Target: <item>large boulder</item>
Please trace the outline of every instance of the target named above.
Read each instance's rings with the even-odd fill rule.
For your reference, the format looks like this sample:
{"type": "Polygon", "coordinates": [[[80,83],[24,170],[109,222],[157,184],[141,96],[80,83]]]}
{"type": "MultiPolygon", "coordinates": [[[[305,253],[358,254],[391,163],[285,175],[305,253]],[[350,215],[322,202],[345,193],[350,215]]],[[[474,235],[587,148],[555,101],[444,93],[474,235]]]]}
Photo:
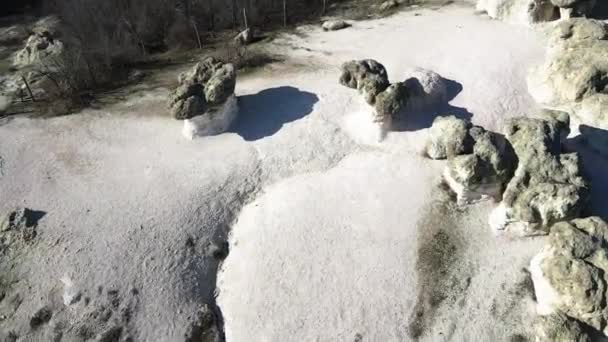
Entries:
{"type": "Polygon", "coordinates": [[[561,312],[592,327],[606,335],[608,318],[608,311],[606,294],[608,281],[608,225],[598,216],[554,224],[547,243],[539,254],[535,256],[531,262],[530,269],[538,303],[537,308],[538,313],[542,315],[549,315],[561,312]]]}
{"type": "Polygon", "coordinates": [[[492,18],[513,23],[529,25],[535,23],[555,20],[559,18],[559,12],[557,7],[552,4],[550,0],[477,0],[477,10],[484,11],[492,18]]]}
{"type": "Polygon", "coordinates": [[[429,131],[429,136],[426,148],[426,154],[433,159],[444,159],[453,156],[472,153],[474,142],[473,138],[469,135],[469,131],[472,127],[471,121],[460,119],[454,116],[436,117],[429,131]]]}
{"type": "Polygon", "coordinates": [[[407,109],[409,111],[415,111],[434,108],[446,104],[448,100],[448,89],[446,80],[439,74],[431,70],[416,67],[406,72],[406,78],[405,83],[410,93],[407,109]]]}
{"type": "Polygon", "coordinates": [[[174,118],[180,120],[186,120],[184,133],[187,137],[191,138],[197,135],[207,135],[220,133],[226,130],[236,116],[237,107],[234,92],[236,84],[236,72],[234,66],[210,57],[197,64],[191,69],[179,75],[178,79],[179,83],[178,87],[169,94],[168,105],[174,118]],[[199,116],[205,116],[193,121],[187,121],[199,116]]]}
{"type": "Polygon", "coordinates": [[[472,154],[454,156],[449,159],[443,175],[446,182],[456,194],[459,206],[487,199],[500,200],[504,186],[512,176],[515,165],[514,157],[509,144],[502,137],[495,133],[487,131],[480,127],[474,127],[469,130],[469,135],[474,142],[472,154]]]}
{"type": "Polygon", "coordinates": [[[543,119],[521,117],[508,120],[505,126],[505,134],[514,150],[518,163],[513,177],[508,184],[503,195],[503,201],[490,215],[490,225],[497,231],[505,230],[518,235],[533,235],[546,234],[549,227],[554,223],[576,218],[586,203],[589,192],[588,185],[579,172],[579,162],[577,153],[562,154],[562,140],[565,127],[564,119],[549,118],[543,119]]]}
{"type": "Polygon", "coordinates": [[[344,63],[341,67],[341,75],[339,80],[340,84],[353,89],[357,89],[364,97],[367,103],[371,105],[375,104],[376,96],[385,90],[390,85],[385,67],[375,60],[368,59],[366,60],[355,60],[344,63]]]}
{"type": "MultiPolygon", "coordinates": [[[[561,21],[550,28],[549,33],[550,46],[545,63],[532,70],[528,77],[528,87],[531,94],[537,102],[547,107],[560,109],[573,114],[572,120],[577,124],[582,124],[608,130],[608,117],[606,110],[608,103],[608,50],[608,24],[601,21],[588,19],[577,18],[561,21]]],[[[608,144],[595,144],[600,152],[608,155],[608,144]]]]}

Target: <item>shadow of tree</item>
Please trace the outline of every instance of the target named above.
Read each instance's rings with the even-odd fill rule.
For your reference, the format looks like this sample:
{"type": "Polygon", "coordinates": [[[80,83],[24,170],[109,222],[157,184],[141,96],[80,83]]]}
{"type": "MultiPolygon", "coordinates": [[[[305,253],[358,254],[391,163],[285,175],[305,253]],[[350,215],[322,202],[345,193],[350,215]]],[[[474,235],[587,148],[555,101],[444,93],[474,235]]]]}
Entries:
{"type": "Polygon", "coordinates": [[[239,97],[239,106],[240,110],[239,115],[229,131],[239,134],[247,141],[254,141],[274,134],[280,130],[284,124],[300,119],[311,113],[315,104],[319,100],[316,94],[308,92],[302,91],[294,87],[286,86],[266,89],[256,94],[248,95],[239,97]]]}
{"type": "MultiPolygon", "coordinates": [[[[437,116],[448,116],[453,115],[461,119],[470,120],[473,115],[466,108],[456,107],[449,104],[463,89],[463,85],[454,80],[444,79],[446,83],[447,93],[446,99],[442,102],[424,106],[416,109],[407,109],[401,112],[393,123],[393,131],[414,131],[430,127],[437,116]]],[[[414,89],[414,93],[421,93],[422,86],[417,79],[412,78],[405,81],[409,89],[414,89]]]]}
{"type": "Polygon", "coordinates": [[[585,125],[581,125],[579,128],[580,135],[573,138],[568,139],[565,145],[566,152],[577,152],[578,154],[583,173],[590,182],[590,194],[591,200],[588,209],[587,215],[598,216],[608,221],[608,201],[606,201],[606,195],[608,191],[608,130],[598,128],[585,125]]]}

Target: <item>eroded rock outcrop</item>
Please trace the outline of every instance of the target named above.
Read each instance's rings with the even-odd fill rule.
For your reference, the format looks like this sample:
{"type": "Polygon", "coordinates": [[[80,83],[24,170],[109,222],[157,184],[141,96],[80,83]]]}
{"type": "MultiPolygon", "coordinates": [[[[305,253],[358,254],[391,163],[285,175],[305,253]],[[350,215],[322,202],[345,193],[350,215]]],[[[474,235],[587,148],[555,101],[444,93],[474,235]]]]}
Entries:
{"type": "Polygon", "coordinates": [[[567,126],[563,114],[549,113],[542,119],[521,117],[508,120],[505,125],[505,134],[515,153],[518,163],[513,177],[506,187],[501,204],[491,213],[490,224],[496,231],[505,230],[516,235],[531,235],[546,234],[549,226],[555,223],[576,218],[586,203],[589,191],[587,183],[580,174],[578,155],[574,153],[563,154],[561,143],[567,126]]]}
{"type": "Polygon", "coordinates": [[[429,130],[429,140],[426,149],[426,154],[433,159],[446,159],[451,156],[471,153],[473,148],[474,142],[472,138],[469,134],[469,130],[474,126],[468,121],[452,116],[440,117],[435,118],[429,130]]]}
{"type": "Polygon", "coordinates": [[[531,24],[559,19],[559,12],[557,7],[548,0],[478,0],[477,5],[477,10],[484,11],[492,18],[509,22],[520,24],[531,24]]]}
{"type": "Polygon", "coordinates": [[[341,75],[339,80],[340,84],[350,88],[358,90],[369,105],[374,105],[375,103],[376,96],[385,90],[390,85],[385,67],[375,60],[368,59],[366,60],[351,61],[344,63],[341,67],[341,75]]]}
{"type": "Polygon", "coordinates": [[[473,203],[481,200],[488,199],[500,200],[504,187],[511,177],[515,166],[514,157],[509,145],[502,137],[495,133],[487,131],[480,127],[474,127],[469,130],[469,135],[474,142],[472,154],[461,155],[450,158],[444,172],[444,178],[452,190],[457,194],[457,198],[460,205],[473,203]]]}
{"type": "MultiPolygon", "coordinates": [[[[545,62],[531,72],[528,78],[528,87],[535,100],[546,107],[560,109],[573,114],[573,121],[578,124],[583,124],[608,130],[608,117],[606,110],[608,103],[608,50],[608,24],[601,21],[581,18],[560,21],[551,28],[549,37],[550,47],[545,62]]],[[[608,153],[608,145],[600,142],[592,144],[599,152],[608,153]]]]}
{"type": "Polygon", "coordinates": [[[591,342],[591,339],[580,322],[561,313],[552,314],[538,317],[534,324],[535,336],[537,342],[554,342],[558,341],[569,342],[591,342]]]}
{"type": "Polygon", "coordinates": [[[443,178],[452,190],[456,193],[459,205],[468,204],[489,198],[500,199],[504,185],[512,175],[515,163],[513,154],[508,143],[496,133],[487,131],[481,127],[474,126],[467,120],[459,119],[454,116],[437,117],[429,130],[429,139],[426,149],[427,155],[433,159],[449,159],[443,174],[443,178]]]}
{"type": "Polygon", "coordinates": [[[169,96],[168,104],[171,111],[171,115],[176,119],[185,121],[183,134],[190,139],[196,136],[203,136],[221,133],[227,130],[229,126],[236,117],[238,110],[238,106],[234,92],[236,84],[236,72],[234,66],[210,57],[197,64],[191,69],[181,74],[178,79],[179,85],[169,96]]]}
{"type": "MultiPolygon", "coordinates": [[[[581,219],[576,219],[569,222],[561,222],[554,225],[551,230],[547,244],[540,253],[533,258],[530,267],[538,304],[537,310],[540,315],[566,315],[570,318],[558,318],[566,323],[561,327],[556,327],[557,331],[564,336],[576,337],[586,341],[572,320],[578,320],[606,335],[608,319],[608,309],[606,301],[606,295],[608,280],[608,225],[601,219],[596,217],[581,219]]],[[[549,322],[554,318],[548,317],[549,322]]]]}
{"type": "Polygon", "coordinates": [[[379,127],[380,140],[384,135],[384,133],[390,129],[393,119],[407,104],[409,94],[407,86],[402,82],[390,84],[385,67],[376,60],[369,60],[350,61],[343,64],[341,68],[341,75],[339,79],[339,83],[347,87],[358,90],[365,100],[366,103],[372,107],[371,114],[371,122],[379,127]]]}

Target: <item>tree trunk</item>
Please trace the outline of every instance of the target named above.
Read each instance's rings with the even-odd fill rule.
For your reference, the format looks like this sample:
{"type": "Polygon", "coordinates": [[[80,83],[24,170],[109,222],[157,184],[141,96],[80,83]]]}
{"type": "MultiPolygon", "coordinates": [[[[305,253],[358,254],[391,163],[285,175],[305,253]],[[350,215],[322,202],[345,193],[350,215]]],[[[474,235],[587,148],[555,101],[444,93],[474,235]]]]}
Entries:
{"type": "Polygon", "coordinates": [[[288,0],[283,0],[283,26],[286,27],[287,25],[287,12],[286,7],[287,9],[286,2],[288,0]]]}

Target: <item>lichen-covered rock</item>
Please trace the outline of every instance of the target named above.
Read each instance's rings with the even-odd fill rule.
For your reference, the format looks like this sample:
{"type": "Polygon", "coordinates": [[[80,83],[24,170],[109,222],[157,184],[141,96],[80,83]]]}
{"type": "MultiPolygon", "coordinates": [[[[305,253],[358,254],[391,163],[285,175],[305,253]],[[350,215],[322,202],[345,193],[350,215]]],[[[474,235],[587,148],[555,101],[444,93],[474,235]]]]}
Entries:
{"type": "Polygon", "coordinates": [[[539,316],[534,323],[535,336],[537,342],[591,342],[591,339],[580,322],[561,313],[556,313],[544,316],[539,316]]]}
{"type": "Polygon", "coordinates": [[[367,103],[371,105],[375,104],[376,96],[390,86],[387,73],[383,65],[374,60],[368,59],[367,60],[351,61],[344,63],[341,67],[341,75],[339,80],[340,84],[353,89],[357,89],[364,97],[367,103]]]}
{"type": "Polygon", "coordinates": [[[469,134],[469,130],[473,125],[467,120],[460,119],[454,116],[447,116],[445,117],[437,117],[433,123],[429,130],[429,136],[426,151],[427,155],[433,159],[445,159],[451,156],[472,153],[474,142],[472,138],[469,134]]]}
{"type": "Polygon", "coordinates": [[[181,74],[179,78],[180,85],[169,95],[169,105],[176,119],[187,119],[195,116],[204,114],[209,105],[220,104],[233,94],[236,81],[236,76],[234,68],[231,64],[225,64],[213,58],[207,58],[202,62],[197,64],[190,70],[181,74]],[[189,99],[190,105],[183,106],[189,99]],[[197,98],[193,101],[191,98],[197,98]]]}
{"type": "Polygon", "coordinates": [[[15,235],[20,237],[20,239],[26,242],[30,241],[35,238],[37,234],[36,227],[36,223],[34,219],[34,212],[31,210],[23,207],[19,207],[3,215],[0,215],[0,234],[10,234],[15,235]]]}
{"type": "Polygon", "coordinates": [[[323,21],[322,28],[324,31],[333,31],[340,30],[346,28],[350,26],[350,24],[343,20],[337,19],[333,20],[328,20],[324,22],[323,21]]]}
{"type": "Polygon", "coordinates": [[[477,0],[477,10],[487,12],[490,17],[496,19],[513,23],[529,25],[535,23],[555,20],[559,18],[559,12],[556,6],[552,4],[550,0],[477,0]]]}
{"type": "Polygon", "coordinates": [[[398,82],[391,85],[382,92],[376,96],[374,108],[375,109],[374,122],[381,122],[390,121],[405,107],[408,102],[409,95],[408,90],[404,83],[398,82]]]}
{"type": "Polygon", "coordinates": [[[607,330],[608,314],[606,299],[608,267],[608,225],[601,219],[596,217],[581,219],[576,219],[569,222],[561,222],[553,225],[547,244],[539,254],[535,256],[531,262],[530,268],[537,298],[539,314],[544,315],[561,312],[592,327],[605,334],[607,330]]]}
{"type": "Polygon", "coordinates": [[[446,80],[439,74],[431,70],[420,68],[414,68],[407,72],[406,73],[407,77],[405,82],[410,94],[407,109],[411,111],[415,111],[432,108],[447,103],[448,97],[448,93],[446,80]]]}
{"type": "Polygon", "coordinates": [[[511,177],[516,163],[510,147],[507,142],[495,133],[487,131],[480,127],[474,127],[469,130],[469,134],[474,142],[473,154],[455,156],[449,159],[443,175],[448,185],[457,195],[457,200],[460,205],[468,204],[490,198],[498,200],[501,198],[502,190],[511,177]]]}
{"type": "Polygon", "coordinates": [[[180,84],[169,96],[168,105],[174,118],[180,120],[186,120],[183,133],[189,138],[197,136],[216,134],[224,132],[236,117],[238,109],[234,92],[236,84],[236,72],[232,64],[226,64],[212,57],[210,57],[197,64],[191,69],[179,75],[178,80],[180,84]]]}
{"type": "Polygon", "coordinates": [[[529,235],[546,234],[548,227],[555,223],[576,218],[586,203],[589,193],[587,183],[580,174],[578,157],[577,153],[561,154],[561,140],[564,123],[557,120],[547,120],[522,117],[508,120],[506,124],[506,136],[512,146],[518,161],[518,165],[514,175],[504,191],[502,203],[492,213],[490,219],[491,226],[497,230],[507,230],[518,235],[529,235]]]}
{"type": "Polygon", "coordinates": [[[13,58],[13,65],[16,67],[26,67],[35,64],[39,64],[49,60],[51,58],[59,58],[64,51],[64,46],[62,42],[54,37],[47,31],[39,33],[30,36],[27,40],[24,48],[16,53],[13,58]]]}

